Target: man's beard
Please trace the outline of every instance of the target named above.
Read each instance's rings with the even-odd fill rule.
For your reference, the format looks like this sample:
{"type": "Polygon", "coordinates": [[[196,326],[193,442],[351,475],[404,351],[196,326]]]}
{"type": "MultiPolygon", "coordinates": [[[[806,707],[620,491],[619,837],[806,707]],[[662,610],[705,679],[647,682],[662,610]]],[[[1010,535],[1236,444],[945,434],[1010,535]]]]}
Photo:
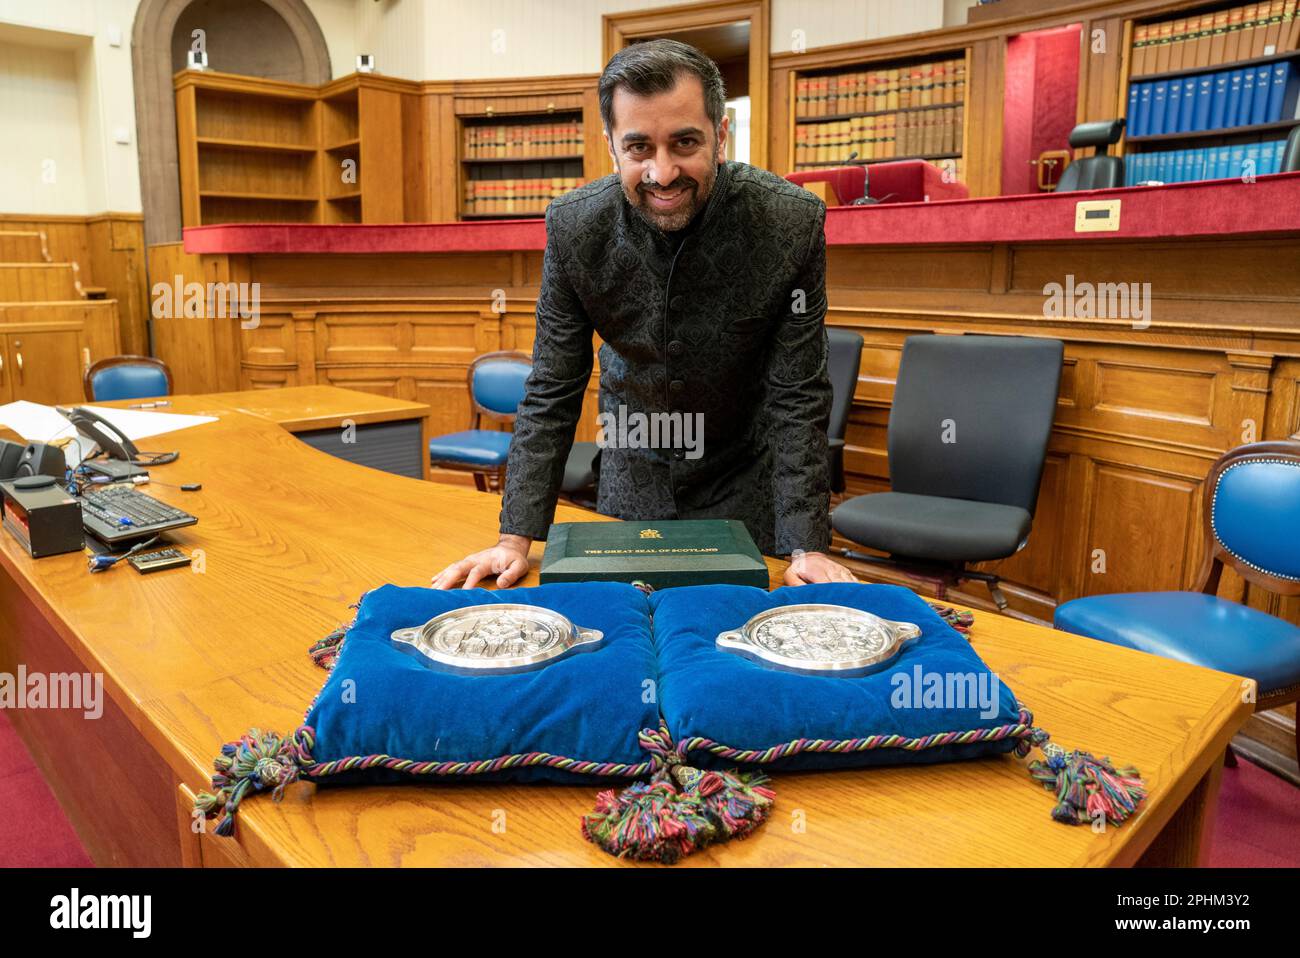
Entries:
{"type": "Polygon", "coordinates": [[[716,166],[711,164],[703,181],[698,181],[691,177],[680,176],[669,185],[643,181],[638,183],[635,191],[629,191],[624,183],[623,189],[626,199],[633,210],[649,225],[665,232],[677,231],[687,226],[707,201],[716,180],[716,166]],[[680,188],[685,189],[686,193],[680,208],[672,211],[658,211],[649,204],[646,194],[650,189],[675,190],[680,188]]]}

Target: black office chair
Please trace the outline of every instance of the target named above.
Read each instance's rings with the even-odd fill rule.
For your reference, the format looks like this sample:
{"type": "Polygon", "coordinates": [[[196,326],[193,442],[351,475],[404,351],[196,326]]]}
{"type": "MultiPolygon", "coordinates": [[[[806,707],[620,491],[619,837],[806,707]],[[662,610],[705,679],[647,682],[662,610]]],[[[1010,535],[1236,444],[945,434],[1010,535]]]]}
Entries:
{"type": "Polygon", "coordinates": [[[1095,155],[1075,160],[1066,167],[1062,174],[1055,191],[1059,193],[1073,191],[1114,188],[1123,186],[1125,175],[1124,158],[1108,155],[1108,146],[1118,142],[1123,133],[1126,121],[1121,118],[1116,120],[1091,122],[1078,125],[1070,132],[1069,145],[1073,148],[1095,147],[1095,155]]]}
{"type": "Polygon", "coordinates": [[[1285,145],[1282,160],[1278,172],[1293,172],[1300,171],[1300,126],[1296,126],[1291,129],[1285,145]]]}
{"type": "Polygon", "coordinates": [[[860,334],[849,329],[828,326],[828,373],[833,391],[832,406],[828,427],[830,488],[833,493],[843,493],[845,489],[843,458],[846,428],[859,375],[863,338],[860,334]]]}
{"type": "Polygon", "coordinates": [[[919,335],[906,339],[887,430],[891,491],[849,498],[831,513],[833,529],[850,541],[889,554],[884,557],[843,550],[846,556],[863,561],[895,566],[934,585],[938,599],[964,579],[984,580],[1000,611],[1008,606],[995,574],[968,570],[966,564],[1007,558],[1024,547],[1030,531],[1056,405],[1063,354],[1062,341],[1021,337],[919,335]]]}
{"type": "MultiPolygon", "coordinates": [[[[863,337],[852,330],[828,326],[828,374],[832,387],[832,408],[828,425],[830,487],[833,493],[842,493],[845,488],[843,457],[846,427],[860,368],[863,337]]],[[[561,494],[570,501],[588,508],[595,508],[599,447],[595,442],[575,442],[568,457],[561,485],[561,494]]]]}

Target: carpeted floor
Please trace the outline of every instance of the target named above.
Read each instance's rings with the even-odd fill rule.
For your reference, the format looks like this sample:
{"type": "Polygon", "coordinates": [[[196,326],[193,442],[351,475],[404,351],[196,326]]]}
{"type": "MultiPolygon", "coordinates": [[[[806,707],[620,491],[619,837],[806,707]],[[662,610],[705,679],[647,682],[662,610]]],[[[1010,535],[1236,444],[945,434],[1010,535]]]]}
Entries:
{"type": "MultiPolygon", "coordinates": [[[[1300,789],[1241,758],[1237,768],[1224,768],[1214,839],[1208,864],[1223,867],[1300,867],[1300,789]]],[[[92,865],[89,858],[41,774],[4,712],[0,712],[0,810],[0,867],[75,867],[92,865]]]]}

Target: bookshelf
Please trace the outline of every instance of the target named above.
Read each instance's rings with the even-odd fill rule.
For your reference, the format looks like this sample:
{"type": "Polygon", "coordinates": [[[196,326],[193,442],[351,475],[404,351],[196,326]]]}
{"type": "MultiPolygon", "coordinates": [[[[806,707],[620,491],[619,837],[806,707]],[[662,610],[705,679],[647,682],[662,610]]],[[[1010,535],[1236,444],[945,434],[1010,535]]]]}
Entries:
{"type": "Polygon", "coordinates": [[[1286,136],[1300,121],[1300,4],[1295,0],[1263,0],[1257,3],[1223,3],[1185,10],[1174,16],[1130,21],[1125,32],[1129,39],[1126,82],[1121,84],[1120,114],[1128,121],[1122,149],[1126,156],[1127,184],[1155,180],[1175,182],[1276,172],[1286,136]]]}
{"type": "Polygon", "coordinates": [[[463,177],[462,219],[527,218],[543,216],[549,200],[584,183],[583,112],[580,104],[566,109],[553,109],[540,113],[484,113],[461,116],[460,161],[463,177]]]}
{"type": "Polygon", "coordinates": [[[250,89],[238,83],[187,84],[177,89],[177,116],[183,220],[187,226],[218,222],[315,222],[319,205],[317,185],[317,103],[309,88],[267,82],[250,89]]]}
{"type": "Polygon", "coordinates": [[[421,85],[382,77],[353,74],[318,87],[214,72],[186,70],[174,76],[183,224],[283,222],[298,223],[402,222],[406,211],[407,163],[413,163],[418,137],[405,149],[403,118],[418,109],[421,85]]]}
{"type": "Polygon", "coordinates": [[[969,52],[965,49],[916,57],[840,64],[832,68],[792,72],[790,170],[915,159],[949,164],[959,178],[966,134],[966,98],[969,52]]]}

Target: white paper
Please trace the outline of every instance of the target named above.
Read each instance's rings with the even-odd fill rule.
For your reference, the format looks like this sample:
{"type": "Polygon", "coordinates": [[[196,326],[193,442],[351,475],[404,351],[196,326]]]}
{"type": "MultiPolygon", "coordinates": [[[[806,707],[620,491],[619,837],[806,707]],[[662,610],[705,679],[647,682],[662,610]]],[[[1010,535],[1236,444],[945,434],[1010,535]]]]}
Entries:
{"type": "MultiPolygon", "coordinates": [[[[133,410],[91,405],[82,407],[100,415],[129,439],[134,441],[177,430],[215,421],[216,417],[154,412],[150,410],[133,410]]],[[[77,434],[72,424],[52,407],[21,400],[0,406],[0,424],[8,427],[30,442],[50,442],[77,434]]]]}

